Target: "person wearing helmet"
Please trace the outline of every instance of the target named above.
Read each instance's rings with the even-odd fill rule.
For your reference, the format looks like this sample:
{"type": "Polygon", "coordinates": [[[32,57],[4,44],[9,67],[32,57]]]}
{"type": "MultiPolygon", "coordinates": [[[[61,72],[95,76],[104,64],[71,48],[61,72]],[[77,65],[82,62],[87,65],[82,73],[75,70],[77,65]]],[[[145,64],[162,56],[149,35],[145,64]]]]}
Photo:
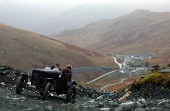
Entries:
{"type": "Polygon", "coordinates": [[[53,69],[53,70],[57,71],[61,71],[60,66],[59,62],[58,64],[57,62],[56,65],[53,69]]]}
{"type": "Polygon", "coordinates": [[[72,77],[72,73],[71,69],[72,71],[72,66],[70,65],[68,65],[65,70],[64,68],[62,71],[64,79],[65,80],[67,81],[71,79],[72,77]]]}

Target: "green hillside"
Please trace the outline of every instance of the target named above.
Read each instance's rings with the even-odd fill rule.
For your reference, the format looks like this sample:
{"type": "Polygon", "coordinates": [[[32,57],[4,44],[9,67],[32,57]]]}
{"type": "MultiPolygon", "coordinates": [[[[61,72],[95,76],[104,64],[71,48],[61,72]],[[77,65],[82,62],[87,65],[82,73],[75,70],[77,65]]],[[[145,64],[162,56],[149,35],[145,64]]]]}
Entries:
{"type": "Polygon", "coordinates": [[[25,30],[19,29],[0,23],[0,63],[4,65],[9,65],[14,68],[16,69],[25,70],[30,70],[36,68],[42,68],[42,67],[55,65],[56,62],[60,63],[62,68],[65,68],[67,64],[72,64],[74,68],[77,67],[81,67],[102,66],[111,66],[115,65],[115,64],[112,58],[106,57],[100,54],[90,51],[71,45],[64,43],[48,38],[45,37],[35,33],[30,32],[25,30]]]}
{"type": "Polygon", "coordinates": [[[154,59],[150,61],[153,64],[167,65],[170,61],[169,57],[170,55],[170,27],[169,29],[170,23],[170,12],[153,12],[146,10],[137,10],[127,15],[125,15],[115,19],[104,20],[92,23],[87,25],[83,28],[79,29],[66,30],[61,33],[62,34],[55,35],[57,40],[68,42],[77,46],[95,51],[101,52],[119,54],[123,54],[140,52],[144,52],[146,51],[152,53],[158,53],[157,58],[154,59]]]}

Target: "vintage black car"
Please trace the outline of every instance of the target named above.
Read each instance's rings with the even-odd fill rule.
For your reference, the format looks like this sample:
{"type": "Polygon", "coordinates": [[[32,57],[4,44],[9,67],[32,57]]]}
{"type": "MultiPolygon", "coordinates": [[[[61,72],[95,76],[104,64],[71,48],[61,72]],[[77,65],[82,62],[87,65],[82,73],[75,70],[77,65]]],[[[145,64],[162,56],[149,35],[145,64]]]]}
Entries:
{"type": "Polygon", "coordinates": [[[76,89],[75,85],[77,85],[77,83],[73,80],[70,79],[72,78],[64,78],[62,73],[61,71],[57,71],[50,69],[36,69],[32,71],[32,74],[30,78],[27,73],[23,72],[22,72],[18,78],[16,86],[16,93],[19,94],[21,93],[23,88],[30,90],[37,90],[42,97],[43,101],[44,100],[48,97],[51,92],[57,92],[55,93],[59,95],[62,94],[66,94],[66,101],[68,102],[75,103],[76,93],[76,89]]]}

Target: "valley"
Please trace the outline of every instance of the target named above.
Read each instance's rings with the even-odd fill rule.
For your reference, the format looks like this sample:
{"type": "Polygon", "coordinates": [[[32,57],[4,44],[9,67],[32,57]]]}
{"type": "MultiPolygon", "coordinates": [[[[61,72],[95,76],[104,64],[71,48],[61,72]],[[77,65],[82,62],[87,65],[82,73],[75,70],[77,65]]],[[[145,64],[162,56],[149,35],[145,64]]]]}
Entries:
{"type": "MultiPolygon", "coordinates": [[[[114,89],[113,85],[123,83],[124,79],[126,82],[126,78],[135,78],[128,82],[128,84],[123,85],[119,87],[119,89],[122,88],[131,83],[136,79],[142,77],[140,76],[145,76],[151,73],[151,68],[149,66],[148,62],[144,63],[141,62],[146,60],[144,59],[151,59],[157,56],[155,55],[157,54],[141,53],[133,53],[126,55],[118,55],[108,54],[108,53],[105,55],[111,56],[114,60],[117,65],[118,63],[119,68],[115,70],[111,71],[85,83],[84,82],[80,82],[78,83],[82,84],[87,87],[91,87],[97,90],[106,89],[110,91],[113,91],[114,89]],[[113,88],[106,88],[107,87],[108,87],[109,86],[113,88]],[[117,61],[119,60],[119,62],[117,61]],[[117,59],[118,57],[118,60],[117,59]]],[[[115,88],[118,90],[116,87],[115,88]]]]}
{"type": "Polygon", "coordinates": [[[131,53],[142,53],[146,52],[153,53],[157,54],[157,57],[148,61],[151,65],[155,65],[158,64],[163,66],[169,63],[169,47],[170,41],[169,32],[169,27],[170,19],[169,21],[170,13],[168,12],[152,12],[148,10],[136,10],[131,13],[117,18],[115,19],[110,19],[102,20],[88,24],[84,27],[79,29],[70,30],[66,30],[59,34],[56,34],[54,38],[60,41],[61,41],[73,44],[77,46],[95,51],[100,53],[112,53],[115,55],[123,55],[131,53]]]}

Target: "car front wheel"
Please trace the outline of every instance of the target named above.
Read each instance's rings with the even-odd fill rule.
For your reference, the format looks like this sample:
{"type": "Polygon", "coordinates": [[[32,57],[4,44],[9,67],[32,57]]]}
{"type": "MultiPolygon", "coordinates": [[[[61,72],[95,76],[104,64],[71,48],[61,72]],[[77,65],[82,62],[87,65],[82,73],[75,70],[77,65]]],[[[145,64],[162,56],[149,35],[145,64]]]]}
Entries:
{"type": "Polygon", "coordinates": [[[19,76],[21,77],[18,77],[16,85],[16,93],[19,94],[22,92],[23,84],[24,80],[23,82],[23,76],[19,76]]]}
{"type": "Polygon", "coordinates": [[[42,99],[45,100],[46,100],[47,96],[48,97],[51,84],[52,83],[47,83],[47,84],[44,91],[43,90],[43,95],[42,99]]]}
{"type": "Polygon", "coordinates": [[[67,92],[66,101],[68,102],[75,103],[76,94],[76,90],[75,86],[70,86],[67,92]]]}

